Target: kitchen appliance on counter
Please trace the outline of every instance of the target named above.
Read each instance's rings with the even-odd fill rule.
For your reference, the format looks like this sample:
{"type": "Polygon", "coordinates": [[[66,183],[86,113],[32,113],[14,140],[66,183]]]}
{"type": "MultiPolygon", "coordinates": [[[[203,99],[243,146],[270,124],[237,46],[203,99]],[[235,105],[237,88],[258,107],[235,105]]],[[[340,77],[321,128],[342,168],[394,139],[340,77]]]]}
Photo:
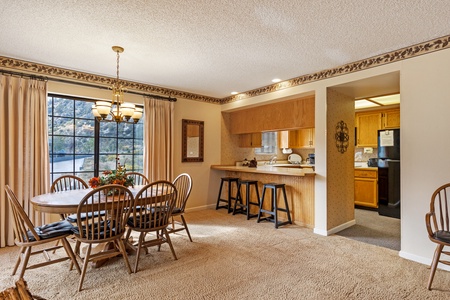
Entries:
{"type": "Polygon", "coordinates": [[[367,162],[367,166],[370,167],[378,167],[378,158],[369,158],[367,162]]]}
{"type": "Polygon", "coordinates": [[[393,129],[389,130],[378,130],[378,211],[380,215],[397,218],[400,218],[400,201],[401,197],[400,192],[400,129],[393,129]]]}
{"type": "Polygon", "coordinates": [[[315,163],[315,153],[310,153],[312,154],[308,154],[308,156],[309,164],[314,165],[315,163]]]}
{"type": "Polygon", "coordinates": [[[288,162],[292,164],[301,164],[302,160],[302,157],[299,155],[294,153],[294,154],[289,155],[288,158],[288,162]]]}

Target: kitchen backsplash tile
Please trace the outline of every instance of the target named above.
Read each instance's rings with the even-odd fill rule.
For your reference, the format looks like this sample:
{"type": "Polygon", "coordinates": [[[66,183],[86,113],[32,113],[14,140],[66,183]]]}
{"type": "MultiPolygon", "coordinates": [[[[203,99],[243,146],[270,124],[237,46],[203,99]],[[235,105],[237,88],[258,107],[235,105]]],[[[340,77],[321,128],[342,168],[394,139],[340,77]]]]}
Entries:
{"type": "Polygon", "coordinates": [[[373,153],[364,153],[364,148],[355,148],[355,161],[368,161],[370,157],[371,158],[377,158],[377,148],[373,148],[373,153]]]}

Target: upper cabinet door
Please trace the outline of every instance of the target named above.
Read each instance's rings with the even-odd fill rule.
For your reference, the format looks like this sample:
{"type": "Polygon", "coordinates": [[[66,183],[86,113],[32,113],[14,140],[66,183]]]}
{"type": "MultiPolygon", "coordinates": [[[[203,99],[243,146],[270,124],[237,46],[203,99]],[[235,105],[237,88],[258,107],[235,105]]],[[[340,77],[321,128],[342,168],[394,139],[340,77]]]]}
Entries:
{"type": "Polygon", "coordinates": [[[381,127],[382,117],[382,112],[373,112],[371,113],[359,113],[356,115],[357,133],[357,147],[377,147],[377,131],[383,127],[381,127]]]}
{"type": "Polygon", "coordinates": [[[400,109],[391,109],[393,110],[388,110],[384,111],[383,116],[383,122],[384,128],[382,129],[399,128],[400,128],[400,109]]]}

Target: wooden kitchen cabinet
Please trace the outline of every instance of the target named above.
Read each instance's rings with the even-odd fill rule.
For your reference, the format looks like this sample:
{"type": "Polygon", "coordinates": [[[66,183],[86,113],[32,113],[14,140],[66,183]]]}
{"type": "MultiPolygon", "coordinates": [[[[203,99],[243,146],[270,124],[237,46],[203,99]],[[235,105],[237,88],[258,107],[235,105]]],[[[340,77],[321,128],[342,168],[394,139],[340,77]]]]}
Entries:
{"type": "Polygon", "coordinates": [[[377,131],[381,128],[382,114],[379,112],[368,112],[364,113],[356,113],[356,125],[357,129],[356,131],[357,147],[377,147],[377,131]]]}
{"type": "Polygon", "coordinates": [[[354,201],[355,205],[357,205],[374,208],[378,207],[378,173],[376,169],[371,170],[363,169],[355,169],[355,186],[354,201]]]}
{"type": "Polygon", "coordinates": [[[278,144],[279,148],[314,148],[314,137],[315,133],[314,128],[308,128],[306,129],[302,129],[286,131],[278,131],[278,144]]]}
{"type": "Polygon", "coordinates": [[[356,113],[356,125],[357,129],[356,134],[357,143],[356,147],[377,147],[377,130],[399,128],[400,126],[400,110],[398,107],[397,109],[381,110],[366,112],[356,113]]]}
{"type": "Polygon", "coordinates": [[[300,129],[299,132],[299,147],[296,148],[314,148],[315,146],[315,129],[313,128],[310,128],[306,129],[300,129]]]}
{"type": "Polygon", "coordinates": [[[246,148],[255,148],[262,147],[262,134],[260,133],[250,133],[248,134],[240,134],[239,137],[239,147],[246,148]]]}
{"type": "Polygon", "coordinates": [[[383,112],[383,129],[387,129],[398,128],[400,127],[400,109],[394,109],[390,110],[387,110],[383,112]]]}

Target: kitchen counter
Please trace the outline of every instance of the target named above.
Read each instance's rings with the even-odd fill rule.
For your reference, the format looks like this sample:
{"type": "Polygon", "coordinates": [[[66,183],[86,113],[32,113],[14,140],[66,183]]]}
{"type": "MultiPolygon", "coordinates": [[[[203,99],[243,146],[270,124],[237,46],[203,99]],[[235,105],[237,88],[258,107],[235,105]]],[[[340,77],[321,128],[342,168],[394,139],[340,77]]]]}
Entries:
{"type": "MultiPolygon", "coordinates": [[[[241,166],[211,165],[212,172],[220,172],[222,176],[226,176],[237,177],[243,180],[256,180],[258,183],[258,188],[261,194],[263,184],[268,182],[281,183],[286,184],[286,190],[292,221],[296,224],[310,228],[314,228],[314,192],[315,172],[311,166],[306,168],[296,167],[287,167],[268,165],[260,165],[255,168],[241,166]]],[[[279,217],[281,220],[286,219],[286,212],[279,212],[279,217]]],[[[270,201],[265,201],[264,206],[265,209],[270,209],[270,201]]],[[[252,213],[258,213],[257,209],[252,208],[252,213]]],[[[251,197],[257,197],[253,191],[251,197]]],[[[270,194],[265,196],[270,198],[270,194]]],[[[258,202],[254,198],[253,202],[258,202]]]]}
{"type": "Polygon", "coordinates": [[[287,167],[279,166],[265,165],[257,166],[256,168],[252,168],[244,166],[233,166],[215,165],[211,165],[211,169],[227,171],[231,171],[248,173],[267,174],[277,175],[292,176],[301,176],[299,177],[308,176],[315,176],[315,173],[311,167],[301,168],[303,167],[287,167]]]}
{"type": "Polygon", "coordinates": [[[355,170],[378,170],[378,167],[356,167],[355,165],[355,170]]]}

